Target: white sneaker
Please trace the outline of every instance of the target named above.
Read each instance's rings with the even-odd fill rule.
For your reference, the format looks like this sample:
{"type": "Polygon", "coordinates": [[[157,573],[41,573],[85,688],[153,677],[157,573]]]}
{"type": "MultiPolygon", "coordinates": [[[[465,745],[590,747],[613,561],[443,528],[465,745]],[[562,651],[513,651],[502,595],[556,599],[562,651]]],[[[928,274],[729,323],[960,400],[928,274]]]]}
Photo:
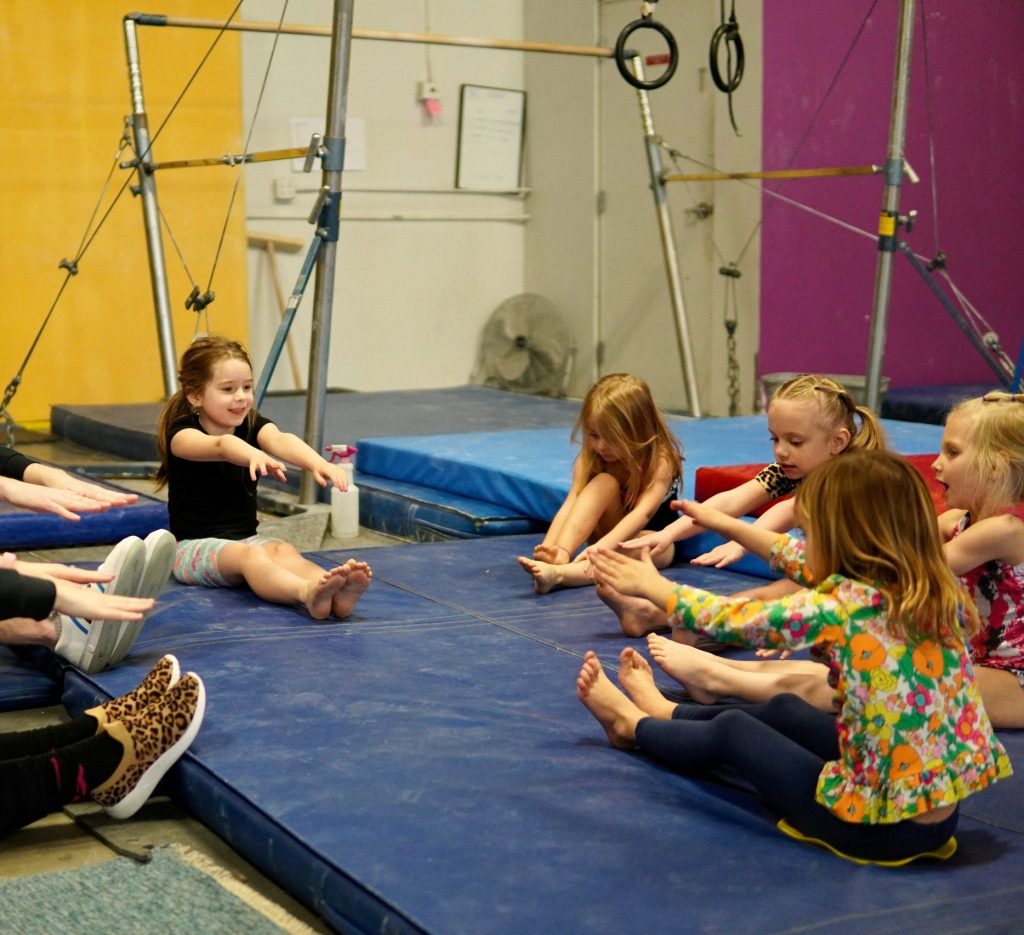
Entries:
{"type": "MultiPolygon", "coordinates": [[[[174,566],[177,549],[177,540],[168,530],[160,529],[149,534],[143,543],[145,548],[145,561],[137,593],[133,596],[156,599],[166,587],[174,566]]],[[[144,620],[124,622],[120,628],[115,645],[109,656],[107,665],[115,665],[127,655],[140,634],[144,623],[144,620]]]]}
{"type": "MultiPolygon", "coordinates": [[[[112,572],[115,576],[111,583],[96,586],[105,593],[121,596],[135,596],[138,592],[144,569],[147,548],[137,536],[130,536],[117,544],[100,567],[104,571],[112,572]]],[[[103,670],[107,665],[122,628],[128,625],[129,621],[113,620],[99,620],[85,621],[78,618],[67,618],[71,626],[81,629],[84,625],[89,631],[79,660],[70,659],[89,675],[103,670]]],[[[62,629],[65,622],[62,618],[62,629]]]]}

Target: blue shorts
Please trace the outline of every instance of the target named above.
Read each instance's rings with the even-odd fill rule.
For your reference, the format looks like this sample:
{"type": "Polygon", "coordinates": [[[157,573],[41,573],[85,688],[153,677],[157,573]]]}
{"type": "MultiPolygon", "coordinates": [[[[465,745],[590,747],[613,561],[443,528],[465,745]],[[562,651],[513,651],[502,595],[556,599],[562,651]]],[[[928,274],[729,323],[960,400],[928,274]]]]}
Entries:
{"type": "Polygon", "coordinates": [[[221,550],[226,546],[236,542],[252,545],[281,541],[270,537],[261,536],[257,534],[242,540],[232,540],[216,538],[187,539],[179,541],[173,572],[175,579],[183,584],[210,587],[229,587],[233,586],[219,573],[218,557],[221,550]]]}

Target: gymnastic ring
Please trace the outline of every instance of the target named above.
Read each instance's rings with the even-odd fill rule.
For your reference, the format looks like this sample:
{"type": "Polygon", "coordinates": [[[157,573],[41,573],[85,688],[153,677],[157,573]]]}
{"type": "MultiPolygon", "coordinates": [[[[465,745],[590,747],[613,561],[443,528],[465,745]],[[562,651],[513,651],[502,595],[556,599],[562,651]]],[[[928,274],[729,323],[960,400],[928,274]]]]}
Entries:
{"type": "Polygon", "coordinates": [[[637,89],[648,90],[656,89],[667,83],[673,76],[678,65],[679,57],[678,48],[675,38],[665,25],[648,17],[644,17],[627,24],[618,37],[614,51],[614,56],[619,72],[628,83],[637,89]],[[627,58],[633,58],[637,54],[626,49],[626,41],[639,29],[652,29],[660,34],[665,40],[669,50],[669,63],[664,72],[657,79],[647,80],[638,78],[627,65],[627,58]]]}
{"type": "Polygon", "coordinates": [[[745,65],[745,55],[742,39],[735,19],[731,19],[727,23],[723,23],[714,31],[711,41],[709,52],[709,66],[712,79],[717,88],[722,92],[728,94],[736,90],[739,86],[742,79],[745,65]],[[736,70],[729,78],[728,82],[723,81],[718,64],[719,45],[724,38],[727,45],[732,44],[736,54],[736,70]]]}

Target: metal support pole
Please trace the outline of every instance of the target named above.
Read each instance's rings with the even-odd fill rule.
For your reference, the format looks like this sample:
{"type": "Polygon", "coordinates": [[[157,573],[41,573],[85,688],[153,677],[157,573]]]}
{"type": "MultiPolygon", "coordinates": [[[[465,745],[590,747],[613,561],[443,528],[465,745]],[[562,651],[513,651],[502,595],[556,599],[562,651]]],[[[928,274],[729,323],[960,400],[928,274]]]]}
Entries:
{"type": "Polygon", "coordinates": [[[880,407],[880,392],[882,364],[886,340],[894,255],[898,243],[899,197],[904,165],[904,151],[913,31],[915,0],[901,0],[894,83],[893,87],[887,161],[885,167],[885,190],[879,224],[879,253],[876,270],[873,311],[869,339],[869,352],[866,371],[866,405],[877,412],[880,407]]]}
{"type": "MultiPolygon", "coordinates": [[[[658,137],[655,131],[647,89],[637,89],[645,138],[645,144],[664,260],[667,273],[678,349],[691,415],[698,418],[702,417],[686,313],[682,291],[675,239],[668,206],[667,189],[663,177],[663,171],[658,137]]],[[[634,74],[643,81],[643,68],[641,58],[636,56],[631,59],[634,74]]]]}
{"type": "Polygon", "coordinates": [[[138,187],[136,193],[141,197],[149,257],[151,284],[153,293],[165,395],[169,398],[177,389],[177,357],[175,348],[165,261],[164,257],[154,176],[144,167],[150,158],[151,143],[142,89],[140,61],[136,22],[128,18],[124,19],[125,40],[132,102],[132,121],[133,141],[138,162],[138,187]]]}
{"type": "MultiPolygon", "coordinates": [[[[256,408],[261,407],[271,379],[288,336],[300,302],[303,296],[323,242],[317,233],[311,242],[296,282],[281,319],[273,342],[254,392],[256,408]]],[[[307,392],[307,400],[312,393],[312,387],[307,392]]]]}
{"type": "MultiPolygon", "coordinates": [[[[323,450],[323,433],[337,247],[341,206],[341,182],[345,151],[345,128],[354,0],[336,0],[333,20],[331,62],[325,136],[322,142],[322,190],[325,195],[317,224],[317,234],[323,241],[319,253],[315,282],[305,427],[305,441],[318,452],[323,450]]],[[[318,488],[310,472],[303,472],[299,495],[300,504],[316,503],[318,488]]]]}

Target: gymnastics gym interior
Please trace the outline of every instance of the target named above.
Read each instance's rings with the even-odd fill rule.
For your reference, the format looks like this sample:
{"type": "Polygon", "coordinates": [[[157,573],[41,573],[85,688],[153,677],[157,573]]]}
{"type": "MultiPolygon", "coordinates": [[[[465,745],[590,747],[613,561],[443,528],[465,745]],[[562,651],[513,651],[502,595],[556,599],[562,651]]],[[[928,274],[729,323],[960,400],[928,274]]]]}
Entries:
{"type": "MultiPolygon", "coordinates": [[[[373,583],[345,622],[316,623],[298,609],[265,603],[248,591],[167,585],[126,659],[92,676],[38,647],[0,647],[0,716],[5,730],[32,717],[73,715],[129,689],[168,651],[205,679],[208,712],[198,737],[130,827],[168,801],[294,906],[309,930],[368,933],[774,932],[1013,932],[1024,893],[1024,780],[1018,774],[963,802],[954,856],[895,868],[856,864],[784,836],[752,792],[728,776],[683,776],[613,747],[574,693],[583,654],[592,649],[612,674],[629,639],[591,587],[537,593],[515,557],[531,552],[566,494],[578,444],[571,435],[586,388],[607,372],[643,376],[685,453],[682,495],[701,499],[741,482],[772,458],[764,401],[795,373],[829,373],[880,414],[890,446],[913,461],[943,509],[930,469],[952,403],[994,389],[1020,389],[1024,353],[1017,246],[1024,238],[1024,103],[1010,91],[1024,79],[1018,48],[1024,9],[998,0],[858,0],[842,4],[749,0],[376,0],[180,0],[140,13],[108,0],[77,5],[19,0],[4,10],[2,71],[12,95],[0,104],[6,241],[0,262],[8,288],[1,424],[19,451],[138,495],[136,503],[69,521],[0,504],[0,545],[25,557],[96,563],[116,541],[166,526],[165,493],[155,489],[157,414],[176,386],[178,357],[197,333],[228,334],[251,350],[261,413],[318,448],[353,449],[360,530],[332,527],[330,496],[297,478],[260,484],[263,522],[325,569],[355,556],[372,564],[373,583]]],[[[719,540],[707,532],[683,544],[668,577],[723,594],[764,583],[773,573],[753,557],[721,570],[688,563],[719,540]]],[[[32,872],[61,869],[64,842],[29,826],[0,848],[45,851],[32,872]]],[[[115,828],[87,813],[72,818],[123,856],[115,828]]],[[[999,731],[1018,773],[1024,770],[1024,735],[999,731]]],[[[656,671],[665,695],[689,704],[685,689],[656,671]]]]}

